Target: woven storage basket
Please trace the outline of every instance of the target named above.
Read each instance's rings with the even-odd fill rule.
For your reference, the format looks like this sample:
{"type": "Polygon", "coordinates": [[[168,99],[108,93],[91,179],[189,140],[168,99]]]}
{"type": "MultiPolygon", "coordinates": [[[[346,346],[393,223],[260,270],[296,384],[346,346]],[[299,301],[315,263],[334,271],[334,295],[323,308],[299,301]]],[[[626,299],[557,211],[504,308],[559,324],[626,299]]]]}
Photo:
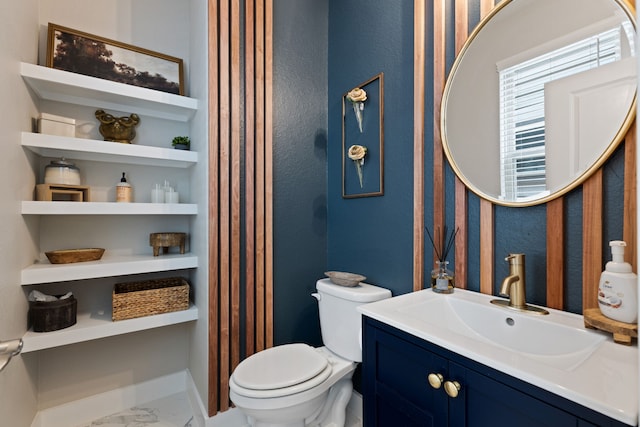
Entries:
{"type": "Polygon", "coordinates": [[[34,332],[50,332],[66,328],[76,324],[77,316],[77,301],[73,295],[69,298],[50,302],[34,301],[29,301],[29,319],[34,332]]]}
{"type": "Polygon", "coordinates": [[[184,278],[178,277],[115,284],[112,296],[113,321],[128,319],[189,309],[189,284],[184,278]]]}

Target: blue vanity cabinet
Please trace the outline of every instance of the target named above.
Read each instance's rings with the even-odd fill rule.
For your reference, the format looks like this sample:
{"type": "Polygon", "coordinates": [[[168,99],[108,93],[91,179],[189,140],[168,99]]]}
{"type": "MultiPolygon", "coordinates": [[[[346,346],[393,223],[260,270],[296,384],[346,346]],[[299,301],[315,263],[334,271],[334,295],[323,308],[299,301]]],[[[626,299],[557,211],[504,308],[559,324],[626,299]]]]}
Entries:
{"type": "Polygon", "coordinates": [[[434,389],[429,386],[427,378],[430,373],[436,372],[445,375],[448,371],[448,361],[444,357],[417,347],[408,341],[399,338],[376,327],[369,326],[365,329],[363,352],[362,377],[364,414],[365,426],[413,427],[421,426],[436,427],[449,425],[448,396],[441,390],[434,389]]]}
{"type": "Polygon", "coordinates": [[[567,427],[614,426],[621,427],[626,425],[554,394],[452,352],[363,315],[363,352],[362,375],[364,427],[488,427],[567,427]],[[438,388],[431,387],[429,380],[429,374],[440,375],[442,385],[438,388]],[[452,395],[456,394],[452,388],[457,382],[459,389],[456,397],[450,397],[445,390],[446,381],[452,382],[448,386],[452,395]]]}

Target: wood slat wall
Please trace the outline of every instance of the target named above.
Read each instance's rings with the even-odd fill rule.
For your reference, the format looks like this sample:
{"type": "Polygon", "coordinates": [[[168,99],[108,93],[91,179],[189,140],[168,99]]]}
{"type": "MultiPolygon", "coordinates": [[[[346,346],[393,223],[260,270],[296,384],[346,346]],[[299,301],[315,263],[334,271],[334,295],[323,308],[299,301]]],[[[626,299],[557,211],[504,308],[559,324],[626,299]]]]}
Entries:
{"type": "Polygon", "coordinates": [[[272,0],[225,0],[210,0],[208,5],[209,21],[208,41],[209,67],[209,255],[208,262],[209,284],[209,349],[208,412],[212,416],[229,408],[229,377],[241,359],[273,344],[272,277],[272,136],[272,0]],[[243,310],[245,315],[243,329],[241,319],[243,310]],[[242,335],[245,349],[241,355],[242,335]]]}
{"type": "MultiPolygon", "coordinates": [[[[468,28],[468,14],[470,3],[479,1],[481,18],[489,14],[500,0],[442,0],[436,0],[428,3],[423,0],[414,0],[415,13],[425,17],[415,17],[414,39],[415,51],[415,73],[424,70],[425,40],[433,40],[434,109],[433,176],[433,229],[443,228],[445,215],[444,160],[440,135],[440,110],[445,79],[446,44],[448,32],[454,31],[455,53],[459,51],[472,29],[468,28]],[[447,4],[454,8],[455,23],[453,29],[447,28],[445,19],[447,4]],[[423,23],[428,15],[433,17],[432,25],[423,23]],[[433,28],[433,34],[426,34],[426,28],[433,28]],[[427,11],[427,4],[431,5],[432,11],[427,11]]],[[[602,267],[603,232],[602,227],[603,204],[602,191],[602,170],[599,170],[583,184],[583,309],[597,306],[597,286],[602,267]]],[[[547,306],[563,310],[564,304],[564,201],[563,197],[547,203],[547,306]]],[[[623,221],[624,226],[623,237],[628,246],[626,258],[636,268],[637,225],[636,220],[636,133],[635,124],[629,129],[625,139],[625,186],[623,221]]],[[[480,243],[480,292],[489,294],[494,293],[494,271],[495,265],[494,242],[494,204],[481,198],[479,227],[480,243]]],[[[467,190],[456,177],[455,186],[455,222],[460,231],[456,240],[456,286],[466,287],[467,274],[468,222],[467,190]]],[[[414,202],[424,195],[424,176],[418,176],[423,171],[424,148],[419,143],[424,134],[424,96],[424,84],[415,76],[414,95],[423,101],[413,106],[422,110],[415,113],[414,152],[416,166],[414,170],[414,202]]],[[[414,204],[414,290],[422,289],[424,284],[424,204],[414,204]]]]}
{"type": "Polygon", "coordinates": [[[634,272],[638,272],[637,233],[637,218],[636,214],[637,210],[637,167],[636,160],[637,153],[636,149],[637,133],[636,123],[634,122],[627,134],[625,140],[625,173],[624,180],[625,184],[624,193],[624,207],[623,240],[628,243],[625,252],[626,261],[631,264],[634,272]]]}
{"type": "MultiPolygon", "coordinates": [[[[495,255],[494,244],[494,207],[492,203],[482,199],[480,201],[480,246],[482,249],[480,252],[480,264],[482,267],[480,271],[480,292],[488,294],[493,294],[493,284],[495,255]]],[[[480,7],[480,18],[482,19],[488,15],[494,6],[494,0],[481,0],[480,7]]]]}
{"type": "Polygon", "coordinates": [[[424,120],[425,102],[425,89],[426,27],[425,4],[424,0],[414,0],[414,105],[413,109],[414,115],[414,138],[413,142],[414,156],[414,184],[413,205],[414,209],[413,234],[413,291],[421,290],[424,282],[424,210],[425,202],[424,193],[425,183],[424,148],[425,126],[424,120]]]}
{"type": "MultiPolygon", "coordinates": [[[[467,256],[468,252],[464,236],[468,236],[468,217],[466,213],[468,209],[468,194],[464,183],[456,177],[455,180],[455,203],[456,207],[455,216],[455,227],[457,231],[455,245],[455,277],[459,287],[466,288],[467,284],[467,265],[468,261],[467,256]]],[[[469,22],[468,21],[468,3],[463,0],[456,0],[455,5],[455,52],[457,56],[467,39],[469,22]]]]}

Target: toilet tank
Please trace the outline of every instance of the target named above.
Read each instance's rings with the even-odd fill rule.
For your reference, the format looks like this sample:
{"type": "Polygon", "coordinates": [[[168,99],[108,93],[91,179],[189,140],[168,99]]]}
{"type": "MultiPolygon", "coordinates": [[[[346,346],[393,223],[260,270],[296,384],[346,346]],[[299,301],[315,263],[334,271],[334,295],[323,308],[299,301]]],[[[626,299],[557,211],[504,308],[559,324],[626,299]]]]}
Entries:
{"type": "Polygon", "coordinates": [[[362,362],[361,337],[361,328],[362,324],[361,315],[356,308],[361,305],[391,297],[391,292],[387,289],[363,283],[352,287],[337,286],[328,279],[322,279],[317,281],[316,287],[318,294],[319,315],[323,344],[334,353],[348,360],[362,362]]]}

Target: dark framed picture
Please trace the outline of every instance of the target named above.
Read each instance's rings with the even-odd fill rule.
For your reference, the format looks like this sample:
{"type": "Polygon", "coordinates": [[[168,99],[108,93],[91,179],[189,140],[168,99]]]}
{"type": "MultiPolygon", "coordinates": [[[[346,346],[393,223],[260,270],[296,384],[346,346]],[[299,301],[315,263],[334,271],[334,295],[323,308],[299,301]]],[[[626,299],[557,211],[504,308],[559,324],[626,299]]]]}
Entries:
{"type": "Polygon", "coordinates": [[[182,59],[72,29],[54,24],[48,23],[48,30],[46,66],[53,68],[122,83],[151,89],[184,96],[183,63],[182,59]]]}
{"type": "Polygon", "coordinates": [[[351,89],[342,96],[342,197],[346,199],[354,198],[380,196],[384,196],[384,73],[379,74],[351,89]]]}

